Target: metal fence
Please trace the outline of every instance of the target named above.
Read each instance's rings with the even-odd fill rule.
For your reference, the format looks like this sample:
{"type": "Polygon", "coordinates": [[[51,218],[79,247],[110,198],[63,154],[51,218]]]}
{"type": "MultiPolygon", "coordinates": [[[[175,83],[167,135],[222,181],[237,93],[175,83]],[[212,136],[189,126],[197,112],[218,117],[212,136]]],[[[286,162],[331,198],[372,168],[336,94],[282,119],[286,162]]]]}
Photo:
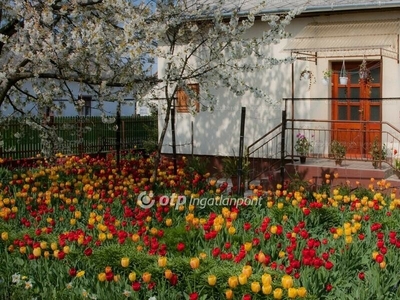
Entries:
{"type": "MultiPolygon", "coordinates": [[[[117,131],[118,127],[115,118],[102,119],[101,117],[54,117],[50,124],[59,138],[59,142],[54,146],[54,151],[66,154],[98,153],[111,151],[116,149],[118,136],[117,131]]],[[[20,119],[14,118],[5,123],[0,125],[0,158],[17,159],[34,157],[41,153],[42,145],[41,131],[32,126],[27,124],[20,119]]],[[[134,116],[130,117],[121,117],[119,134],[120,140],[120,150],[139,149],[143,149],[145,143],[151,139],[157,139],[157,134],[153,134],[157,129],[157,116],[134,116]]]]}

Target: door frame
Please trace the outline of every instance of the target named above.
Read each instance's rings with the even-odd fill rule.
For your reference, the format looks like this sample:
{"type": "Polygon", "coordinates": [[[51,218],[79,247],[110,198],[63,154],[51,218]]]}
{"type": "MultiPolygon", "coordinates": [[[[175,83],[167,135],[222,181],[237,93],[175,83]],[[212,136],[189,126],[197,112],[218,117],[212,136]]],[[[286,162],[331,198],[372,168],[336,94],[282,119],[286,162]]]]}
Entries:
{"type": "Polygon", "coordinates": [[[331,137],[331,141],[336,139],[347,146],[346,157],[369,157],[370,147],[376,137],[381,142],[382,124],[382,79],[382,59],[380,60],[371,60],[367,61],[367,67],[371,69],[377,80],[366,84],[366,83],[359,80],[358,70],[362,60],[352,60],[345,63],[349,78],[347,85],[341,85],[339,81],[339,76],[343,61],[335,61],[331,62],[333,72],[332,81],[332,91],[331,120],[333,120],[331,127],[332,132],[331,137]]]}

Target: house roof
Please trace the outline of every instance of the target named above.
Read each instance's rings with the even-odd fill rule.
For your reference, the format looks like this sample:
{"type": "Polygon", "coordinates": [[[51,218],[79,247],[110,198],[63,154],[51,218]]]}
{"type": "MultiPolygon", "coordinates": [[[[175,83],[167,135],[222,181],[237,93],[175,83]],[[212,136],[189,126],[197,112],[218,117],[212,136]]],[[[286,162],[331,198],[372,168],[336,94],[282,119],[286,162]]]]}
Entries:
{"type": "MultiPolygon", "coordinates": [[[[276,13],[288,11],[295,8],[304,7],[304,13],[311,12],[336,11],[360,10],[367,9],[376,9],[383,8],[400,7],[400,1],[395,1],[391,0],[383,1],[374,0],[370,1],[356,0],[266,0],[266,7],[263,11],[263,13],[276,13]]],[[[226,7],[226,11],[229,12],[235,9],[239,8],[244,14],[252,9],[262,1],[260,0],[233,0],[231,5],[226,7]]]]}
{"type": "Polygon", "coordinates": [[[380,20],[378,21],[363,21],[320,23],[313,23],[309,24],[302,29],[300,33],[288,41],[285,50],[300,55],[307,57],[311,55],[324,56],[334,57],[335,56],[350,56],[354,55],[375,56],[383,56],[399,60],[399,52],[398,45],[400,30],[400,20],[380,20]]]}

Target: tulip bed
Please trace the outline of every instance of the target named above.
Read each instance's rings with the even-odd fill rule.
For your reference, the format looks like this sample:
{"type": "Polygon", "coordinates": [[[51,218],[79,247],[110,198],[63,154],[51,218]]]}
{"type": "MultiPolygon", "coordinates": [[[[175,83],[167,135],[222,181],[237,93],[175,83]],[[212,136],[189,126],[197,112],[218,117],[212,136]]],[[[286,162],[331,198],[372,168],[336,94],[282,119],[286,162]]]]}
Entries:
{"type": "Polygon", "coordinates": [[[167,160],[161,161],[156,178],[152,181],[153,159],[127,155],[117,164],[112,154],[104,158],[59,156],[52,164],[39,160],[29,165],[22,164],[11,171],[4,167],[0,169],[0,299],[216,299],[400,299],[400,237],[398,233],[400,220],[397,192],[385,183],[372,181],[369,187],[354,186],[350,183],[335,185],[336,179],[327,174],[321,187],[297,179],[283,186],[277,185],[275,191],[263,191],[260,186],[252,186],[253,193],[245,204],[237,206],[235,195],[229,195],[227,183],[218,181],[184,158],[178,162],[178,175],[174,176],[172,164],[167,160]],[[212,199],[204,205],[194,205],[190,198],[212,199]],[[143,191],[154,206],[143,208],[143,191]],[[181,196],[188,200],[183,204],[181,196]]]}

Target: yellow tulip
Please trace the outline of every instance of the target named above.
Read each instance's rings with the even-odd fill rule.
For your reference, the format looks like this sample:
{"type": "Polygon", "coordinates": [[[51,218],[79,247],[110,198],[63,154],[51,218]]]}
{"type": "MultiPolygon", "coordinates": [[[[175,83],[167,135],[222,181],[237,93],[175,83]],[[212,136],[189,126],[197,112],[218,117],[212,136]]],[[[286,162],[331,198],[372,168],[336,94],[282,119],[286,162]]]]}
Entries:
{"type": "Polygon", "coordinates": [[[264,285],[263,283],[262,289],[262,293],[266,295],[268,295],[272,293],[272,285],[268,284],[269,285],[264,285]]]}
{"type": "Polygon", "coordinates": [[[305,298],[307,294],[307,291],[305,287],[301,287],[297,289],[298,296],[301,298],[305,298]]]}
{"type": "Polygon", "coordinates": [[[199,266],[200,262],[199,258],[195,257],[193,258],[191,258],[190,261],[190,265],[192,269],[197,269],[199,266]]]}
{"type": "Polygon", "coordinates": [[[128,257],[124,257],[122,258],[121,259],[121,266],[125,268],[129,266],[130,260],[128,257]]]}
{"type": "Polygon", "coordinates": [[[293,285],[293,280],[291,276],[289,275],[284,275],[281,280],[283,288],[288,289],[292,287],[293,285]]]}
{"type": "Polygon", "coordinates": [[[259,282],[256,281],[251,283],[251,288],[252,292],[257,293],[261,290],[261,286],[259,282]]]}
{"type": "Polygon", "coordinates": [[[298,292],[296,288],[289,288],[288,291],[288,297],[292,299],[296,298],[298,294],[298,292]]]}
{"type": "Polygon", "coordinates": [[[41,255],[41,248],[39,247],[37,247],[33,249],[33,255],[36,257],[40,257],[41,255]]]}
{"type": "Polygon", "coordinates": [[[244,246],[246,252],[249,252],[252,248],[252,243],[250,242],[246,242],[244,246]]]}
{"type": "Polygon", "coordinates": [[[208,280],[208,284],[211,286],[214,286],[216,283],[217,279],[215,275],[209,275],[207,279],[208,280]]]}
{"type": "Polygon", "coordinates": [[[77,272],[76,277],[80,277],[84,276],[85,272],[84,270],[80,270],[82,271],[77,272]]]}
{"type": "Polygon", "coordinates": [[[7,241],[9,237],[8,232],[2,232],[1,234],[1,238],[3,241],[7,241]]]}
{"type": "Polygon", "coordinates": [[[106,234],[102,232],[100,232],[98,236],[99,240],[102,242],[104,242],[106,239],[106,234]]]}
{"type": "Polygon", "coordinates": [[[245,274],[243,273],[239,275],[238,280],[239,278],[239,282],[241,285],[245,285],[247,282],[248,276],[245,274]]]}
{"type": "Polygon", "coordinates": [[[165,220],[165,223],[167,227],[168,227],[172,226],[173,222],[172,219],[169,218],[165,220]]]}
{"type": "Polygon", "coordinates": [[[42,241],[41,243],[40,241],[40,246],[42,250],[43,248],[43,250],[48,248],[48,243],[46,241],[42,241]]]}
{"type": "Polygon", "coordinates": [[[132,282],[136,280],[136,276],[137,277],[135,272],[130,272],[128,276],[130,282],[131,281],[132,282]]]}
{"type": "Polygon", "coordinates": [[[245,265],[244,267],[243,265],[242,272],[244,274],[248,277],[250,277],[252,274],[252,267],[249,265],[245,265]]]}
{"type": "Polygon", "coordinates": [[[230,235],[234,235],[236,231],[235,227],[231,226],[230,228],[229,226],[228,232],[230,235]]]}
{"type": "Polygon", "coordinates": [[[265,285],[271,285],[272,283],[272,276],[269,274],[265,273],[264,275],[263,273],[261,280],[262,280],[262,284],[265,285]]]}
{"type": "Polygon", "coordinates": [[[161,267],[165,267],[167,263],[167,258],[164,256],[162,256],[158,258],[158,266],[161,267]]]}
{"type": "Polygon", "coordinates": [[[98,280],[102,282],[104,282],[106,279],[106,275],[103,271],[102,273],[99,273],[98,276],[98,280]]]}
{"type": "Polygon", "coordinates": [[[236,288],[238,285],[238,277],[236,276],[232,276],[228,278],[228,284],[230,288],[236,288]]]}
{"type": "Polygon", "coordinates": [[[58,246],[56,242],[52,242],[51,245],[51,249],[54,251],[58,249],[58,246]]]}
{"type": "Polygon", "coordinates": [[[283,295],[283,290],[281,288],[277,288],[273,291],[273,295],[274,299],[282,299],[283,295]]]}

